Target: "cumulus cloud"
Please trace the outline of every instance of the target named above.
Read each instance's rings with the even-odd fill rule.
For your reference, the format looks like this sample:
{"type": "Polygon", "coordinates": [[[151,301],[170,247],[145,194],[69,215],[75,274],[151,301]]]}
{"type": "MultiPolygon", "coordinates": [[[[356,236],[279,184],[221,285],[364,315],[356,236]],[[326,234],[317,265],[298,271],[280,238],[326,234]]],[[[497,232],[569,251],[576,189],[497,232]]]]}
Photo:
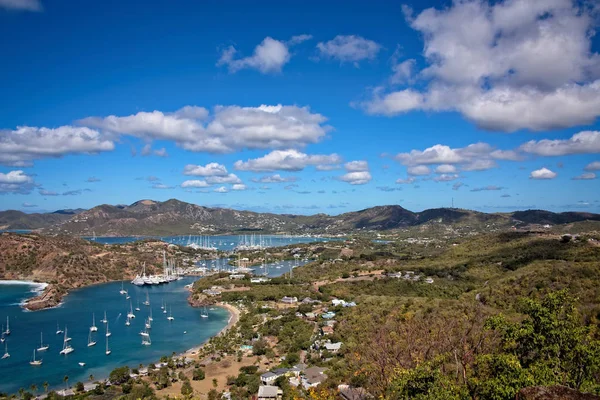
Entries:
{"type": "Polygon", "coordinates": [[[11,10],[28,11],[32,11],[37,12],[42,11],[42,5],[40,0],[0,0],[0,8],[3,8],[11,10]]]}
{"type": "Polygon", "coordinates": [[[421,33],[424,38],[424,55],[428,65],[418,74],[426,83],[425,89],[411,87],[396,91],[387,91],[383,88],[376,88],[371,99],[361,104],[369,114],[395,115],[415,110],[439,111],[457,111],[483,129],[511,132],[519,129],[540,130],[557,129],[592,123],[600,114],[600,54],[592,52],[591,33],[595,23],[593,7],[569,0],[530,1],[520,0],[497,2],[466,0],[453,3],[450,7],[440,10],[430,8],[407,18],[411,27],[421,33]]]}
{"type": "Polygon", "coordinates": [[[589,171],[599,171],[600,169],[600,161],[596,161],[589,163],[584,169],[584,170],[589,171]]]}
{"type": "Polygon", "coordinates": [[[596,179],[596,174],[592,172],[587,172],[573,178],[571,179],[576,180],[591,180],[596,179]]]}
{"type": "Polygon", "coordinates": [[[240,184],[242,183],[241,179],[234,174],[231,173],[225,176],[210,176],[206,177],[206,179],[207,183],[212,184],[240,184]]]}
{"type": "Polygon", "coordinates": [[[281,183],[294,182],[298,179],[297,178],[293,176],[283,177],[279,174],[273,174],[275,175],[267,176],[263,176],[259,178],[253,178],[252,181],[258,183],[281,183]]]}
{"type": "Polygon", "coordinates": [[[25,203],[22,203],[22,207],[28,208],[32,208],[39,207],[35,204],[32,204],[27,202],[23,202],[25,203]]]}
{"type": "Polygon", "coordinates": [[[368,162],[363,160],[359,160],[357,161],[353,161],[345,163],[344,166],[345,169],[350,172],[368,171],[369,169],[368,162]]]}
{"type": "Polygon", "coordinates": [[[181,185],[182,188],[203,188],[211,186],[205,181],[203,180],[185,180],[181,185]]]}
{"type": "Polygon", "coordinates": [[[28,175],[22,170],[16,170],[5,173],[0,173],[0,194],[5,194],[9,193],[18,194],[28,194],[35,186],[34,178],[28,175]]]}
{"type": "Polygon", "coordinates": [[[372,177],[368,171],[359,171],[355,172],[349,172],[341,176],[339,179],[352,185],[362,185],[367,183],[371,181],[372,177]]]}
{"type": "Polygon", "coordinates": [[[228,174],[227,168],[223,165],[214,162],[208,164],[204,166],[199,165],[189,164],[184,167],[184,175],[201,176],[227,176],[228,174]]]}
{"type": "Polygon", "coordinates": [[[525,143],[519,147],[519,151],[544,156],[561,156],[575,154],[585,154],[600,153],[600,131],[583,131],[572,136],[571,138],[562,140],[563,139],[551,140],[545,139],[537,141],[533,140],[525,143]]]}
{"type": "Polygon", "coordinates": [[[434,177],[433,180],[437,182],[446,182],[455,180],[459,178],[459,175],[457,174],[441,174],[441,175],[434,177]]]}
{"type": "Polygon", "coordinates": [[[413,175],[420,176],[429,175],[431,172],[430,168],[424,165],[415,165],[417,166],[412,166],[407,168],[407,171],[409,175],[413,175]]]}
{"type": "Polygon", "coordinates": [[[152,189],[172,189],[175,187],[173,186],[172,186],[160,183],[157,183],[151,186],[152,189]]]}
{"type": "Polygon", "coordinates": [[[231,74],[243,69],[255,69],[264,74],[275,73],[280,73],[284,65],[288,63],[291,58],[290,47],[301,43],[312,38],[311,35],[302,34],[293,37],[287,42],[274,39],[270,37],[266,37],[260,44],[256,46],[252,55],[245,57],[237,57],[238,52],[234,46],[230,46],[221,52],[221,56],[217,63],[217,66],[227,66],[231,74]]]}
{"type": "Polygon", "coordinates": [[[409,177],[405,179],[401,178],[400,178],[395,181],[395,183],[400,184],[411,184],[415,182],[417,180],[413,177],[409,177]]]}
{"type": "Polygon", "coordinates": [[[102,180],[94,176],[91,177],[89,177],[86,181],[86,182],[91,183],[98,182],[102,180]]]}
{"type": "Polygon", "coordinates": [[[453,184],[452,189],[453,190],[459,190],[460,188],[460,187],[464,186],[464,183],[460,182],[457,182],[453,184]]]}
{"type": "Polygon", "coordinates": [[[453,165],[447,164],[444,164],[440,165],[435,168],[435,172],[440,174],[455,173],[457,170],[455,166],[453,165]]]}
{"type": "Polygon", "coordinates": [[[247,190],[247,189],[246,185],[242,184],[235,184],[233,185],[232,186],[232,190],[237,191],[242,191],[247,190]]]}
{"type": "Polygon", "coordinates": [[[332,40],[325,42],[321,42],[316,45],[321,57],[335,59],[343,63],[350,62],[358,66],[358,62],[367,59],[371,60],[375,58],[381,49],[381,45],[375,42],[356,35],[338,35],[332,40]]]}
{"type": "Polygon", "coordinates": [[[492,185],[488,185],[490,186],[480,187],[479,187],[471,189],[471,192],[490,191],[496,191],[505,189],[504,187],[500,186],[492,185]]]}
{"type": "Polygon", "coordinates": [[[84,192],[83,191],[82,189],[75,189],[77,190],[72,190],[63,192],[62,195],[65,196],[75,196],[80,195],[84,192]]]}
{"type": "Polygon", "coordinates": [[[333,165],[338,164],[343,161],[340,156],[336,154],[324,155],[309,155],[290,148],[289,150],[275,150],[262,157],[245,161],[239,160],[234,163],[234,168],[237,170],[259,172],[267,172],[280,170],[285,171],[300,171],[309,166],[313,165],[317,166],[321,165],[333,165]]]}
{"type": "Polygon", "coordinates": [[[215,187],[214,192],[221,193],[227,193],[228,191],[228,189],[224,186],[220,186],[222,187],[216,188],[215,187]]]}
{"type": "Polygon", "coordinates": [[[92,154],[114,150],[114,143],[95,130],[84,127],[63,126],[55,128],[20,126],[15,130],[0,130],[0,164],[15,166],[26,166],[31,165],[33,160],[44,158],[59,157],[70,154],[92,154]]]}
{"type": "Polygon", "coordinates": [[[544,167],[540,169],[532,171],[530,174],[530,179],[546,179],[546,180],[550,179],[554,179],[557,175],[556,173],[544,167]]]}
{"type": "MultiPolygon", "coordinates": [[[[189,111],[184,112],[189,106],[172,113],[164,113],[160,111],[142,112],[128,116],[88,117],[77,122],[82,125],[98,129],[109,134],[134,136],[147,141],[158,140],[168,140],[187,150],[215,153],[226,153],[247,149],[296,148],[319,142],[323,139],[331,127],[324,125],[326,118],[320,114],[312,113],[308,107],[288,106],[277,105],[273,106],[263,105],[258,107],[216,106],[212,115],[199,111],[201,107],[195,107],[193,113],[189,111]]],[[[0,142],[0,152],[2,147],[0,142]]]]}

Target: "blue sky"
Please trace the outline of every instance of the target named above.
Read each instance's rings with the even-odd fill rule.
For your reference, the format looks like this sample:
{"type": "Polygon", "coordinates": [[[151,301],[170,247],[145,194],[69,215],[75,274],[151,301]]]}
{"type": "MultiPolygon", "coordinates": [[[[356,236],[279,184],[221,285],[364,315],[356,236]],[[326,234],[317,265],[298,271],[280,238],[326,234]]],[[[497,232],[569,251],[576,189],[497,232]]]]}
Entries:
{"type": "Polygon", "coordinates": [[[598,38],[592,34],[598,23],[599,10],[566,0],[488,2],[483,1],[345,2],[132,1],[0,0],[0,38],[0,55],[0,208],[32,212],[110,204],[128,204],[143,198],[162,200],[176,198],[197,204],[286,213],[340,213],[382,204],[399,204],[413,211],[449,205],[492,212],[531,208],[600,212],[600,123],[600,60],[598,38]]]}

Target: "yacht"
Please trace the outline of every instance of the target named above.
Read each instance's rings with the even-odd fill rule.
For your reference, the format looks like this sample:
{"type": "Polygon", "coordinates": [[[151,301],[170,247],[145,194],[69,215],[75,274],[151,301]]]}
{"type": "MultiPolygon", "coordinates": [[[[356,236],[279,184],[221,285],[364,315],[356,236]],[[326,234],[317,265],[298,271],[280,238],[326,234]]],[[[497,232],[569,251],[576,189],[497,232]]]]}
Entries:
{"type": "Polygon", "coordinates": [[[36,350],[39,351],[44,351],[48,350],[49,346],[48,344],[43,344],[43,334],[41,331],[40,336],[40,347],[36,350]]]}
{"type": "Polygon", "coordinates": [[[126,324],[126,326],[130,326],[131,322],[130,324],[130,320],[129,315],[126,320],[125,326],[126,324]]]}
{"type": "Polygon", "coordinates": [[[119,292],[121,295],[126,294],[128,293],[126,292],[128,291],[124,290],[123,282],[122,281],[122,286],[120,291],[119,292]]]}
{"type": "Polygon", "coordinates": [[[151,344],[151,340],[149,334],[147,336],[143,336],[141,344],[145,346],[150,346],[151,344]]]}
{"type": "Polygon", "coordinates": [[[10,332],[9,322],[9,318],[7,315],[7,323],[6,330],[4,332],[5,336],[6,336],[10,335],[11,331],[10,332]]]}
{"type": "Polygon", "coordinates": [[[92,333],[90,330],[88,337],[88,342],[87,346],[90,347],[94,346],[96,345],[96,341],[94,341],[92,337],[92,333]]]}
{"type": "Polygon", "coordinates": [[[151,329],[151,324],[149,320],[148,319],[145,323],[145,328],[147,329],[151,329]]]}
{"type": "Polygon", "coordinates": [[[150,306],[149,295],[148,291],[146,294],[147,294],[146,299],[143,303],[145,306],[150,306]]]}
{"type": "Polygon", "coordinates": [[[140,311],[139,303],[139,299],[138,298],[136,309],[135,307],[135,311],[140,311]]]}
{"type": "Polygon", "coordinates": [[[106,331],[105,336],[107,337],[111,336],[111,333],[109,329],[108,322],[106,326],[106,331]]]}
{"type": "Polygon", "coordinates": [[[34,348],[33,353],[33,359],[28,363],[33,366],[38,366],[42,365],[42,360],[36,360],[35,355],[36,355],[36,351],[34,348]]]}
{"type": "Polygon", "coordinates": [[[166,318],[170,321],[174,320],[174,317],[172,315],[172,311],[170,307],[169,316],[166,318]]]}
{"type": "Polygon", "coordinates": [[[101,321],[102,323],[107,324],[108,320],[107,321],[106,311],[104,311],[104,317],[101,321]]]}
{"type": "Polygon", "coordinates": [[[106,338],[106,348],[105,353],[106,355],[110,355],[111,354],[111,350],[109,348],[108,339],[108,335],[106,338]]]}
{"type": "Polygon", "coordinates": [[[57,327],[56,334],[58,335],[64,333],[64,331],[59,328],[58,321],[57,323],[57,327]]]}
{"type": "Polygon", "coordinates": [[[60,352],[61,355],[66,355],[74,351],[74,349],[70,346],[71,345],[67,342],[71,339],[67,337],[67,329],[65,326],[65,332],[63,344],[63,348],[60,352]]]}
{"type": "Polygon", "coordinates": [[[150,309],[149,318],[148,316],[148,321],[151,322],[153,321],[152,313],[152,309],[150,309]]]}
{"type": "Polygon", "coordinates": [[[136,318],[135,317],[135,314],[133,314],[133,310],[131,302],[130,303],[130,310],[128,314],[127,313],[127,318],[132,319],[136,318]]]}
{"type": "Polygon", "coordinates": [[[91,332],[95,332],[99,329],[95,326],[95,314],[93,314],[93,322],[91,328],[90,326],[90,330],[91,332]]]}
{"type": "Polygon", "coordinates": [[[84,362],[79,362],[78,364],[82,367],[86,365],[86,363],[84,362]]]}
{"type": "Polygon", "coordinates": [[[208,311],[205,305],[203,309],[203,310],[200,316],[202,317],[200,318],[208,318],[209,314],[208,316],[208,311]]]}
{"type": "Polygon", "coordinates": [[[10,354],[8,353],[7,346],[7,342],[5,342],[5,352],[3,356],[2,355],[1,359],[5,359],[10,357],[10,354]]]}

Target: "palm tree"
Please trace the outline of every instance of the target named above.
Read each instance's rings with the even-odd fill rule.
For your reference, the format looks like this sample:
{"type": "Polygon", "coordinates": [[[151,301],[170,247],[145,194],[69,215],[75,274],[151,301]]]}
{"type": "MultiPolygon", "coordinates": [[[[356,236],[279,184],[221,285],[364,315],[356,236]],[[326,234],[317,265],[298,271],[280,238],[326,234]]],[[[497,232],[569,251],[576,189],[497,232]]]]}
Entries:
{"type": "Polygon", "coordinates": [[[20,388],[18,391],[19,394],[22,399],[24,396],[25,391],[24,388],[20,388]]]}
{"type": "Polygon", "coordinates": [[[65,393],[66,395],[66,390],[68,390],[68,382],[69,378],[66,374],[63,379],[63,381],[64,381],[66,385],[65,393]]]}
{"type": "Polygon", "coordinates": [[[34,395],[35,396],[38,389],[37,385],[34,383],[32,384],[31,384],[30,388],[34,395]]]}
{"type": "Polygon", "coordinates": [[[94,375],[92,374],[89,375],[89,380],[92,381],[94,380],[94,375]]]}
{"type": "Polygon", "coordinates": [[[46,381],[43,382],[44,391],[47,393],[49,385],[50,384],[46,381]]]}

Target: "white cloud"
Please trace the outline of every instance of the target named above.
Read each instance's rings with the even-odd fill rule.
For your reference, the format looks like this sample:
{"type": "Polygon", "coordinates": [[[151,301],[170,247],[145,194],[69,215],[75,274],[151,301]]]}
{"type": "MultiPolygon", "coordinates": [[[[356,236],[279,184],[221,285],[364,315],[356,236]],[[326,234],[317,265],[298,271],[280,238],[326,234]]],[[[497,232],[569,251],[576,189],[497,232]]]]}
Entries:
{"type": "Polygon", "coordinates": [[[39,207],[35,204],[32,204],[27,202],[23,202],[25,203],[22,203],[22,207],[28,208],[32,208],[39,207]]]}
{"type": "Polygon", "coordinates": [[[3,8],[12,10],[35,11],[42,11],[42,6],[40,0],[0,0],[0,8],[3,8]]]}
{"type": "Polygon", "coordinates": [[[37,192],[41,195],[44,196],[57,196],[60,194],[54,191],[52,191],[41,189],[37,192]]]}
{"type": "Polygon", "coordinates": [[[525,143],[519,147],[519,150],[528,153],[544,156],[559,156],[575,154],[579,154],[600,153],[600,131],[584,131],[576,134],[570,138],[565,140],[551,140],[545,139],[538,141],[533,140],[525,143]]]}
{"type": "Polygon", "coordinates": [[[0,194],[13,193],[23,194],[27,194],[31,192],[35,185],[33,178],[21,170],[17,170],[6,173],[0,173],[0,194]]]}
{"type": "Polygon", "coordinates": [[[227,176],[228,174],[227,168],[223,165],[213,162],[208,164],[204,166],[199,165],[189,164],[184,167],[184,175],[199,176],[227,176]]]}
{"type": "Polygon", "coordinates": [[[392,64],[392,68],[393,74],[390,78],[390,82],[393,84],[403,84],[412,82],[416,60],[412,59],[409,59],[402,62],[392,64]]]}
{"type": "Polygon", "coordinates": [[[417,180],[413,177],[409,177],[405,179],[400,178],[395,181],[398,184],[411,184],[415,182],[417,180]]]}
{"type": "Polygon", "coordinates": [[[479,187],[471,189],[471,192],[490,191],[497,191],[505,189],[504,187],[500,186],[492,185],[488,185],[490,186],[480,187],[479,187]]]}
{"type": "Polygon", "coordinates": [[[253,178],[252,181],[258,183],[279,183],[294,182],[298,179],[297,178],[292,176],[287,177],[283,177],[279,174],[273,174],[275,175],[268,176],[264,176],[260,178],[253,178]]]}
{"type": "Polygon", "coordinates": [[[267,172],[279,170],[288,171],[300,171],[308,166],[315,165],[325,165],[338,164],[342,161],[341,157],[336,154],[326,155],[310,155],[291,149],[287,150],[275,150],[262,157],[255,159],[251,159],[244,162],[241,160],[235,162],[233,167],[237,170],[260,172],[267,172]]]}
{"type": "Polygon", "coordinates": [[[247,189],[246,185],[242,184],[235,184],[233,185],[232,186],[232,190],[237,191],[242,191],[247,190],[247,189]]]}
{"type": "Polygon", "coordinates": [[[430,168],[424,165],[415,165],[417,166],[412,166],[407,168],[407,171],[409,175],[413,175],[420,176],[429,175],[431,172],[430,168]]]}
{"type": "Polygon", "coordinates": [[[240,184],[242,183],[241,179],[234,174],[231,173],[225,176],[210,176],[206,177],[206,179],[207,183],[212,184],[240,184]]]}
{"type": "Polygon", "coordinates": [[[348,162],[344,164],[344,168],[349,172],[355,172],[368,171],[369,169],[368,162],[363,160],[357,160],[359,161],[354,161],[348,162]]]}
{"type": "Polygon", "coordinates": [[[222,187],[216,188],[215,187],[214,192],[221,193],[227,193],[228,191],[228,189],[224,186],[220,186],[222,187]]]}
{"type": "Polygon", "coordinates": [[[556,173],[544,167],[540,169],[532,171],[530,175],[530,179],[554,179],[557,175],[556,173]]]}
{"type": "Polygon", "coordinates": [[[457,169],[456,168],[454,165],[447,164],[443,164],[441,165],[440,165],[435,168],[435,172],[439,174],[451,173],[455,173],[457,169]]]}
{"type": "Polygon", "coordinates": [[[371,60],[375,58],[382,47],[382,46],[375,42],[356,35],[338,35],[332,40],[325,42],[321,42],[317,44],[317,48],[323,57],[336,59],[343,63],[344,62],[351,62],[357,64],[359,61],[367,59],[371,60]]]}
{"type": "Polygon", "coordinates": [[[339,178],[340,180],[351,184],[352,185],[360,185],[365,184],[371,181],[372,177],[368,171],[358,171],[354,172],[349,172],[343,175],[339,178]]]}
{"type": "Polygon", "coordinates": [[[188,111],[182,112],[191,106],[186,107],[173,113],[164,113],[160,111],[144,112],[122,117],[113,115],[106,117],[90,117],[77,121],[82,125],[100,129],[107,133],[135,136],[147,141],[156,140],[168,140],[187,150],[217,153],[226,153],[244,149],[296,148],[321,141],[332,127],[324,125],[326,118],[320,114],[312,113],[308,107],[286,106],[278,105],[272,106],[262,105],[258,107],[221,106],[215,107],[213,114],[208,116],[201,112],[199,107],[195,107],[193,113],[188,111]],[[192,118],[191,115],[201,116],[201,118],[192,118]]]}
{"type": "Polygon", "coordinates": [[[33,160],[51,157],[60,157],[70,154],[93,154],[114,149],[114,143],[101,135],[98,131],[84,127],[63,126],[55,128],[21,126],[14,130],[0,130],[0,163],[5,165],[22,166],[31,165],[33,160]]]}
{"type": "Polygon", "coordinates": [[[264,74],[275,73],[280,73],[283,66],[289,62],[291,57],[289,49],[290,47],[301,43],[312,38],[312,36],[305,34],[294,36],[287,42],[274,39],[268,36],[255,48],[252,56],[240,58],[235,58],[238,52],[233,45],[222,51],[221,56],[216,66],[227,66],[230,72],[234,73],[240,70],[248,68],[257,70],[264,74]]]}
{"type": "Polygon", "coordinates": [[[596,161],[589,163],[584,169],[584,170],[589,171],[600,171],[600,161],[596,161]]]}
{"type": "Polygon", "coordinates": [[[175,187],[160,183],[158,183],[151,186],[152,189],[172,189],[175,187]]]}
{"type": "Polygon", "coordinates": [[[385,93],[380,87],[374,91],[372,99],[362,104],[366,111],[373,114],[394,115],[414,110],[441,111],[455,111],[485,129],[510,132],[521,129],[539,131],[592,123],[600,114],[600,54],[592,52],[591,41],[594,24],[594,8],[569,0],[528,1],[518,0],[491,3],[477,0],[457,1],[444,10],[426,9],[414,17],[407,17],[411,27],[421,33],[425,39],[424,56],[429,65],[418,74],[428,83],[426,89],[410,88],[385,93]]]}
{"type": "Polygon", "coordinates": [[[318,165],[314,168],[318,171],[328,171],[340,169],[342,167],[339,165],[318,165]]]}
{"type": "Polygon", "coordinates": [[[455,180],[459,178],[459,175],[455,174],[441,174],[441,175],[434,177],[433,180],[437,182],[446,182],[455,180]]]}
{"type": "Polygon", "coordinates": [[[202,180],[185,180],[181,185],[182,188],[205,188],[210,186],[206,181],[202,180]]]}
{"type": "Polygon", "coordinates": [[[573,178],[571,179],[576,180],[592,180],[597,178],[596,174],[592,172],[587,172],[573,178]]]}

